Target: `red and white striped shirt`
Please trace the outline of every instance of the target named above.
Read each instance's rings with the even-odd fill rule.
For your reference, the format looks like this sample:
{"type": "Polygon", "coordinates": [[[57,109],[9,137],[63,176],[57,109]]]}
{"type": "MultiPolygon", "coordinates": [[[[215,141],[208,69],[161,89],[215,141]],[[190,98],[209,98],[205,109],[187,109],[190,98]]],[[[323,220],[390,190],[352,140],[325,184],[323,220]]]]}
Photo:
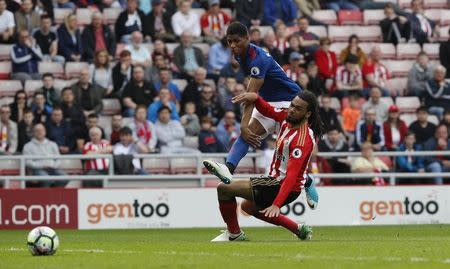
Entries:
{"type": "MultiPolygon", "coordinates": [[[[86,163],[86,170],[104,170],[108,169],[109,165],[109,161],[108,159],[100,158],[101,159],[96,159],[88,160],[86,163]]],[[[94,144],[91,142],[87,142],[84,147],[83,152],[83,154],[88,154],[86,153],[91,152],[95,153],[102,149],[107,148],[105,147],[111,146],[110,145],[109,141],[105,140],[101,140],[99,144],[94,144]]]]}
{"type": "Polygon", "coordinates": [[[362,69],[362,73],[364,77],[364,86],[365,88],[369,87],[368,80],[367,82],[366,75],[371,74],[373,74],[373,78],[375,82],[376,83],[384,87],[386,83],[386,82],[390,77],[389,71],[388,70],[383,64],[375,62],[371,60],[368,60],[363,64],[362,69]]]}
{"type": "Polygon", "coordinates": [[[219,36],[221,33],[225,28],[225,26],[229,24],[231,19],[230,18],[227,14],[222,11],[221,11],[216,15],[212,14],[208,12],[202,15],[202,16],[200,20],[201,28],[203,29],[207,28],[211,30],[214,34],[215,36],[219,36]]]}
{"type": "Polygon", "coordinates": [[[299,192],[306,181],[306,174],[307,169],[313,149],[316,143],[314,137],[314,133],[309,127],[307,123],[302,124],[299,128],[294,128],[288,123],[285,120],[287,116],[287,110],[275,108],[259,97],[254,105],[258,111],[265,116],[271,118],[280,123],[281,127],[276,141],[277,145],[271,164],[270,169],[269,176],[274,178],[281,182],[281,187],[278,194],[273,203],[276,206],[281,207],[291,192],[299,192]]]}
{"type": "Polygon", "coordinates": [[[351,85],[360,80],[362,80],[362,73],[359,67],[355,68],[354,72],[350,72],[344,65],[337,67],[336,74],[336,82],[340,82],[345,85],[351,85]]]}
{"type": "Polygon", "coordinates": [[[285,70],[286,75],[295,82],[297,81],[300,75],[304,70],[301,68],[297,68],[296,70],[292,70],[291,66],[287,66],[285,70]]]}
{"type": "Polygon", "coordinates": [[[281,53],[284,53],[284,50],[287,48],[289,48],[289,43],[287,39],[281,40],[279,38],[275,38],[277,39],[275,40],[273,45],[280,50],[281,53]]]}

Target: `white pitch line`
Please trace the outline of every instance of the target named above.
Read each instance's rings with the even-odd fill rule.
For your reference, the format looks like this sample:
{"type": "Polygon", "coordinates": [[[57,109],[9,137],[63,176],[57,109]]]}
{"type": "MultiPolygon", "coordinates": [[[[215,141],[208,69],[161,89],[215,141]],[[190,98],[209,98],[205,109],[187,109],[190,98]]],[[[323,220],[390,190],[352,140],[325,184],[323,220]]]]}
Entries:
{"type": "MultiPolygon", "coordinates": [[[[117,250],[113,250],[93,249],[60,249],[62,250],[58,250],[58,252],[79,253],[93,253],[120,254],[135,254],[144,253],[141,251],[137,251],[117,250]]],[[[16,248],[12,247],[8,249],[0,249],[0,252],[19,252],[28,251],[28,249],[24,248],[16,248]]]]}

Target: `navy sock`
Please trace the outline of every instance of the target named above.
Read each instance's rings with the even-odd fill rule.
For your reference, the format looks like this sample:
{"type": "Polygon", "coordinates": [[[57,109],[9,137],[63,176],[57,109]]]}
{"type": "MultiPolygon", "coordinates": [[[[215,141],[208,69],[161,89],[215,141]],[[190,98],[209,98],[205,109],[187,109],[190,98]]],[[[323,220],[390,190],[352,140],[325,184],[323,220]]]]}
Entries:
{"type": "Polygon", "coordinates": [[[249,146],[245,140],[240,137],[238,137],[231,148],[226,160],[226,164],[228,168],[229,168],[231,173],[233,173],[235,168],[236,168],[241,159],[246,155],[249,149],[249,146]]]}

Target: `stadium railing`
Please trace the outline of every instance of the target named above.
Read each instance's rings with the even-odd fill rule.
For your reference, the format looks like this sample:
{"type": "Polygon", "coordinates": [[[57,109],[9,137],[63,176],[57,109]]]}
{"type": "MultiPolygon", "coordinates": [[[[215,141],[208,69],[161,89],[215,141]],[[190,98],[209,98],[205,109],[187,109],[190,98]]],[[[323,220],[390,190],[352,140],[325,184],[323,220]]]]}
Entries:
{"type": "MultiPolygon", "coordinates": [[[[214,179],[215,177],[211,175],[203,173],[202,160],[210,158],[224,158],[228,155],[225,153],[212,153],[205,154],[200,153],[196,154],[141,154],[135,155],[135,158],[142,159],[159,159],[186,158],[194,158],[196,162],[196,174],[169,174],[131,175],[114,175],[114,166],[113,155],[109,154],[103,155],[64,155],[42,156],[28,156],[22,155],[0,156],[0,161],[19,160],[19,171],[18,175],[0,175],[0,182],[3,182],[3,188],[10,188],[11,181],[20,181],[20,188],[25,188],[25,181],[78,181],[101,180],[103,183],[103,187],[109,187],[110,183],[116,181],[140,181],[165,183],[172,182],[188,182],[194,187],[204,187],[207,179],[214,179]],[[26,160],[55,159],[69,159],[82,160],[103,159],[109,159],[109,169],[107,175],[75,175],[53,176],[39,176],[27,175],[26,160]]],[[[433,178],[437,177],[450,178],[450,172],[432,173],[430,172],[424,173],[382,172],[380,173],[320,173],[314,174],[315,177],[322,178],[345,179],[364,179],[378,177],[389,178],[389,184],[394,186],[397,178],[433,178]]],[[[416,152],[374,152],[374,156],[384,156],[389,157],[404,156],[408,155],[413,156],[450,156],[450,151],[420,151],[416,152]]],[[[361,156],[361,152],[331,152],[329,153],[321,152],[316,155],[323,158],[344,157],[356,157],[361,156]]],[[[246,157],[255,158],[263,157],[261,153],[251,153],[246,157]]],[[[238,174],[235,178],[244,178],[254,176],[256,174],[238,174]]]]}

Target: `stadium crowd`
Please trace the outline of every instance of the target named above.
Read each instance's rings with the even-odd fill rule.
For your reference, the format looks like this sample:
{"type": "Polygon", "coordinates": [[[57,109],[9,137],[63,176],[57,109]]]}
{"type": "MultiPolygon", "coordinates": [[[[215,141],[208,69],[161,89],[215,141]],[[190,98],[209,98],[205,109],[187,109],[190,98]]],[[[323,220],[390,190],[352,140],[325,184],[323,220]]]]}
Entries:
{"type": "MultiPolygon", "coordinates": [[[[113,153],[118,156],[119,173],[147,174],[139,161],[131,157],[137,153],[166,153],[227,152],[240,133],[241,107],[232,103],[231,98],[245,91],[248,80],[233,59],[224,36],[227,25],[235,19],[250,27],[250,41],[266,49],[294,81],[320,98],[322,106],[319,112],[328,130],[318,144],[318,152],[338,152],[361,151],[363,156],[351,160],[344,158],[313,158],[312,171],[344,173],[394,170],[404,172],[450,172],[450,156],[432,156],[426,157],[406,156],[390,159],[373,157],[373,151],[437,151],[450,150],[449,130],[450,122],[450,70],[450,40],[442,42],[439,47],[439,61],[432,61],[426,51],[419,52],[407,75],[406,92],[391,83],[393,77],[389,65],[383,63],[383,51],[378,42],[368,52],[362,49],[358,34],[349,35],[348,44],[339,52],[332,50],[333,40],[310,31],[310,25],[328,27],[327,23],[314,16],[315,11],[329,9],[344,17],[346,11],[383,10],[385,15],[379,22],[383,43],[424,45],[439,42],[439,22],[425,16],[423,0],[412,0],[410,10],[405,11],[396,4],[367,0],[236,0],[199,0],[56,0],[0,0],[0,44],[10,44],[11,73],[2,78],[21,81],[10,105],[4,92],[0,112],[0,151],[2,155],[17,154],[36,155],[113,153]],[[419,104],[411,111],[404,110],[394,99],[403,96],[417,97],[419,104]],[[43,69],[54,64],[66,67],[66,75],[43,69]],[[107,10],[118,10],[116,18],[108,22],[105,18],[107,10]],[[67,75],[69,63],[81,63],[73,75],[67,75]],[[26,88],[27,82],[41,80],[36,88],[26,88]],[[61,11],[68,11],[62,21],[57,22],[61,11]],[[78,10],[89,10],[80,17],[78,10]]],[[[58,160],[28,160],[27,171],[34,175],[59,175],[64,173],[59,167],[58,160]]],[[[108,173],[108,160],[95,159],[84,162],[87,175],[108,173]]],[[[262,147],[265,156],[271,156],[273,137],[269,137],[262,147]]],[[[449,183],[448,179],[434,178],[429,182],[437,184],[449,183]]],[[[47,186],[60,184],[27,182],[27,186],[47,186]]],[[[383,179],[374,179],[366,183],[383,184],[383,179]]],[[[337,183],[325,179],[326,184],[337,183]]],[[[98,186],[93,182],[85,186],[98,186]]]]}

